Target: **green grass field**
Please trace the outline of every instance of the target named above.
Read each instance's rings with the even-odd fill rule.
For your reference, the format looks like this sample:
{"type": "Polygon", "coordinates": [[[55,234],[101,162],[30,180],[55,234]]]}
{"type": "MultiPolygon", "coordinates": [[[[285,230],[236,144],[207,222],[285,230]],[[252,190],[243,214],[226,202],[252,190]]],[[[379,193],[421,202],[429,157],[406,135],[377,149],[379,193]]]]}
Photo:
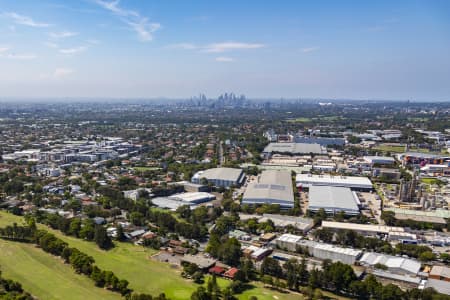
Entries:
{"type": "Polygon", "coordinates": [[[162,168],[156,167],[133,167],[134,170],[138,172],[154,171],[159,170],[162,168]]]}
{"type": "Polygon", "coordinates": [[[286,121],[290,123],[304,123],[311,122],[312,119],[310,118],[302,117],[298,117],[300,118],[287,119],[286,121]]]}
{"type": "MultiPolygon", "coordinates": [[[[71,268],[60,260],[31,245],[0,240],[0,264],[5,272],[5,276],[23,283],[25,289],[42,299],[120,299],[117,294],[95,287],[89,279],[75,274],[71,268]],[[70,293],[71,290],[77,290],[77,293],[70,293]],[[4,256],[3,253],[10,253],[4,256]],[[64,276],[64,281],[60,278],[64,276]],[[84,290],[88,288],[90,292],[84,290]]],[[[45,227],[49,231],[78,249],[94,257],[98,266],[105,270],[111,270],[120,278],[127,279],[130,283],[130,288],[138,292],[156,295],[163,292],[170,298],[175,300],[189,299],[191,294],[198,286],[191,281],[183,279],[180,275],[180,270],[172,267],[168,264],[155,261],[148,258],[156,252],[150,249],[137,246],[127,243],[118,243],[114,249],[107,251],[100,250],[94,243],[80,240],[72,237],[65,236],[59,232],[45,227]]],[[[284,300],[303,299],[298,295],[278,292],[264,288],[260,283],[255,283],[255,287],[238,296],[241,300],[247,299],[254,294],[261,300],[275,299],[284,300]]],[[[24,219],[0,210],[0,228],[14,222],[21,224],[24,219]]],[[[227,280],[220,279],[219,284],[223,287],[229,284],[227,280]]]]}
{"type": "Polygon", "coordinates": [[[401,153],[405,152],[405,147],[403,146],[396,146],[384,145],[380,145],[376,147],[374,147],[374,150],[377,150],[387,152],[397,153],[401,153]]]}
{"type": "Polygon", "coordinates": [[[443,185],[446,183],[436,178],[421,178],[421,182],[429,185],[433,185],[435,184],[439,185],[443,185]]]}
{"type": "Polygon", "coordinates": [[[117,300],[121,299],[121,295],[104,289],[95,287],[93,282],[85,276],[76,274],[70,266],[63,263],[60,259],[45,252],[31,244],[26,244],[0,240],[0,265],[3,275],[7,278],[19,281],[26,290],[40,299],[71,299],[75,300],[98,299],[117,300]]]}

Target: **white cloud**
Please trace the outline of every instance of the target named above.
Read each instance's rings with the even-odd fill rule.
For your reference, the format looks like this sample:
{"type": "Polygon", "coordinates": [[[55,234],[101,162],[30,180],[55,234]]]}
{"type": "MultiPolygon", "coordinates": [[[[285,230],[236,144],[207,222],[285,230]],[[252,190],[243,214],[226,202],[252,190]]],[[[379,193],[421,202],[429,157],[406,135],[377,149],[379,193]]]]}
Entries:
{"type": "Polygon", "coordinates": [[[139,13],[135,11],[131,10],[127,10],[119,7],[120,0],[111,1],[97,0],[96,3],[101,6],[105,9],[110,11],[120,16],[125,17],[131,17],[129,16],[135,17],[139,17],[139,13]]]}
{"type": "Polygon", "coordinates": [[[14,60],[31,60],[36,58],[37,56],[34,54],[16,53],[9,51],[12,49],[8,46],[0,46],[0,58],[2,58],[14,60]]]}
{"type": "Polygon", "coordinates": [[[217,57],[214,59],[218,62],[233,62],[234,60],[234,59],[230,57],[220,56],[221,57],[217,57]]]}
{"type": "Polygon", "coordinates": [[[36,58],[38,57],[34,54],[26,54],[18,53],[20,54],[12,53],[8,53],[10,54],[2,55],[0,53],[0,57],[3,57],[8,59],[17,60],[31,60],[36,58]]]}
{"type": "Polygon", "coordinates": [[[138,22],[128,21],[125,22],[139,35],[140,40],[145,41],[151,41],[153,38],[153,33],[160,29],[161,25],[158,23],[149,23],[147,18],[141,18],[138,22]]]}
{"type": "Polygon", "coordinates": [[[153,38],[153,33],[161,28],[161,24],[153,22],[149,22],[148,18],[141,16],[139,12],[132,10],[128,10],[123,8],[119,6],[120,0],[109,1],[101,0],[94,1],[100,6],[105,9],[120,17],[121,20],[126,24],[134,31],[136,32],[138,36],[141,41],[151,41],[153,38]]]}
{"type": "Polygon", "coordinates": [[[204,48],[204,52],[213,53],[220,53],[229,51],[238,50],[256,49],[265,47],[265,44],[253,43],[229,42],[224,42],[222,43],[215,43],[207,45],[204,48]]]}
{"type": "Polygon", "coordinates": [[[97,45],[101,43],[100,40],[92,39],[88,39],[90,40],[86,40],[86,43],[93,45],[97,45]]]}
{"type": "Polygon", "coordinates": [[[49,33],[49,36],[54,39],[61,39],[71,37],[78,35],[78,33],[77,32],[63,31],[61,32],[53,32],[49,33]]]}
{"type": "Polygon", "coordinates": [[[42,80],[58,80],[66,77],[76,72],[73,69],[64,67],[60,67],[58,68],[57,68],[52,72],[43,73],[39,74],[38,78],[42,80]]]}
{"type": "Polygon", "coordinates": [[[72,55],[80,53],[88,49],[86,48],[88,47],[82,46],[78,47],[70,48],[60,49],[59,48],[59,52],[62,54],[67,55],[72,55]]]}
{"type": "Polygon", "coordinates": [[[53,73],[53,77],[58,79],[61,78],[65,77],[74,73],[74,71],[73,69],[65,68],[56,68],[54,72],[53,73]]]}
{"type": "Polygon", "coordinates": [[[51,42],[44,42],[44,45],[50,48],[54,48],[55,49],[59,48],[59,45],[55,43],[51,42]]]}
{"type": "Polygon", "coordinates": [[[320,47],[309,47],[301,49],[303,53],[307,53],[316,51],[320,49],[320,47]]]}
{"type": "Polygon", "coordinates": [[[198,49],[198,48],[195,44],[189,43],[178,43],[176,44],[172,44],[167,46],[167,48],[173,49],[177,49],[192,50],[198,49]]]}
{"type": "Polygon", "coordinates": [[[229,42],[222,42],[220,43],[213,43],[205,45],[196,45],[192,43],[181,43],[169,45],[168,44],[167,48],[175,49],[194,50],[200,50],[201,52],[212,53],[220,53],[241,50],[256,49],[265,47],[265,44],[255,43],[229,42]]]}
{"type": "Polygon", "coordinates": [[[33,27],[47,27],[51,26],[51,24],[45,23],[40,23],[35,21],[30,17],[22,15],[12,12],[2,14],[6,17],[11,19],[17,24],[33,27]]]}

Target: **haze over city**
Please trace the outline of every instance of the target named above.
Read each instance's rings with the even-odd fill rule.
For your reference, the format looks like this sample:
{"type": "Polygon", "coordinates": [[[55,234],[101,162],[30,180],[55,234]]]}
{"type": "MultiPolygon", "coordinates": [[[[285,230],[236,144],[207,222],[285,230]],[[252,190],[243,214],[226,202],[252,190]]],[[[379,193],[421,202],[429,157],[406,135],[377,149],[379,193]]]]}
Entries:
{"type": "Polygon", "coordinates": [[[301,0],[0,0],[0,299],[19,300],[450,300],[450,0],[349,1],[301,0]]]}
{"type": "Polygon", "coordinates": [[[96,97],[103,98],[186,98],[203,93],[213,98],[226,91],[233,91],[251,98],[283,98],[380,99],[390,100],[450,101],[450,3],[446,1],[206,1],[186,1],[86,0],[80,1],[32,0],[16,1],[0,0],[0,98],[12,98],[96,97]]]}

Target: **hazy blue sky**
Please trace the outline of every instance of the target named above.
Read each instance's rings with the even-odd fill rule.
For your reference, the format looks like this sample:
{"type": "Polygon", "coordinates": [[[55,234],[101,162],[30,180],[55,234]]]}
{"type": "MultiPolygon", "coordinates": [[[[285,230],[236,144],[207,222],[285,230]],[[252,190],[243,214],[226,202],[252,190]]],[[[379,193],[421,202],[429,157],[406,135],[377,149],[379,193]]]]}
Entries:
{"type": "Polygon", "coordinates": [[[77,97],[82,96],[105,97],[188,97],[202,92],[214,97],[226,90],[250,97],[304,97],[378,99],[450,100],[450,1],[355,1],[250,1],[124,0],[120,1],[102,0],[59,1],[53,0],[0,0],[0,96],[29,97],[77,97]]]}

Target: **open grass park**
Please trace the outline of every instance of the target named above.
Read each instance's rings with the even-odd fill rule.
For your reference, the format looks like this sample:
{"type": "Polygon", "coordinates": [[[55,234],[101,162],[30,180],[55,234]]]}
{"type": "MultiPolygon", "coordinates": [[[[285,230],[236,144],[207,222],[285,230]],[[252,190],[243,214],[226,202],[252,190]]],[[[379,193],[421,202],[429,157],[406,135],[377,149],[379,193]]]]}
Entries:
{"type": "MultiPolygon", "coordinates": [[[[0,240],[0,266],[5,277],[13,279],[22,283],[25,289],[40,299],[64,299],[71,300],[84,299],[121,299],[120,295],[101,288],[95,287],[93,282],[85,276],[76,274],[69,265],[64,264],[62,260],[42,251],[34,245],[8,241],[0,240]]],[[[166,263],[154,261],[149,257],[157,252],[151,249],[138,246],[128,243],[116,243],[116,247],[108,251],[101,250],[93,243],[66,236],[57,231],[44,227],[46,229],[76,248],[92,256],[100,268],[113,271],[120,278],[127,279],[130,283],[130,287],[137,292],[148,293],[154,295],[164,292],[169,299],[180,300],[189,299],[191,294],[198,286],[191,281],[180,277],[181,270],[166,263]]],[[[260,283],[251,283],[255,287],[246,291],[237,298],[244,300],[255,295],[259,300],[284,300],[303,299],[302,295],[290,293],[283,293],[266,288],[260,283]]],[[[23,218],[4,212],[0,210],[0,228],[15,222],[19,224],[23,223],[23,218]]],[[[218,279],[219,285],[226,286],[229,281],[222,279],[218,279]]]]}

